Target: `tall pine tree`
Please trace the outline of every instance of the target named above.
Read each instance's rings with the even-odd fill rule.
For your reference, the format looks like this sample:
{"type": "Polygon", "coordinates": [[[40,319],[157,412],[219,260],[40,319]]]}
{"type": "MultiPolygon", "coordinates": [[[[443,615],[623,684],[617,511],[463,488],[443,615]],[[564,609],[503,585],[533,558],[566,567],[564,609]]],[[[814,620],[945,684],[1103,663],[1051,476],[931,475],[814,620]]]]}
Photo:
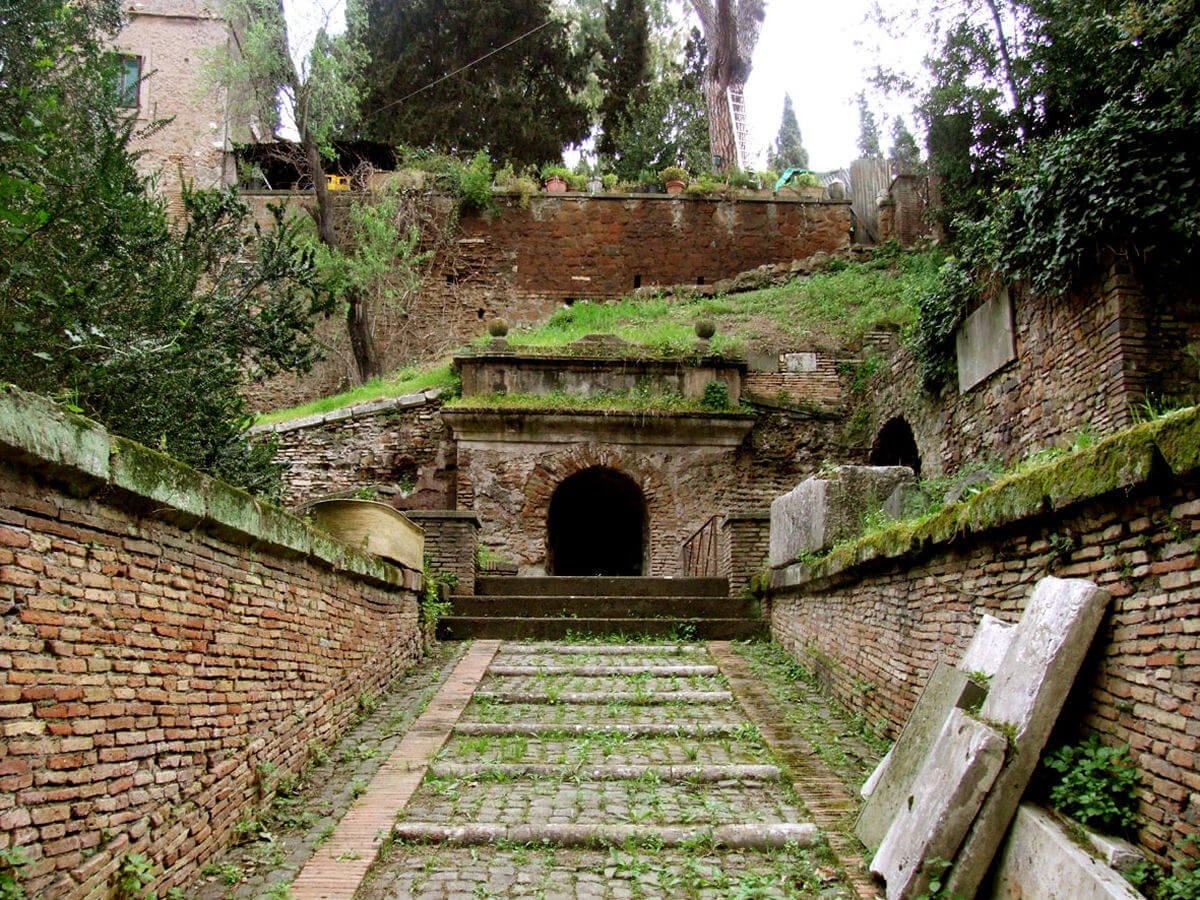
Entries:
{"type": "Polygon", "coordinates": [[[800,130],[790,95],[785,93],[781,125],[775,144],[775,148],[770,160],[770,167],[782,171],[792,167],[808,168],[808,152],[803,146],[800,130]]]}
{"type": "Polygon", "coordinates": [[[487,148],[495,159],[508,159],[521,165],[558,160],[564,147],[582,141],[589,132],[588,112],[576,94],[585,86],[587,58],[570,50],[564,25],[551,17],[549,0],[364,0],[348,12],[351,30],[368,52],[372,62],[366,76],[361,132],[370,139],[466,155],[487,148]]]}
{"type": "Polygon", "coordinates": [[[606,33],[598,75],[603,97],[599,108],[601,133],[596,147],[600,154],[607,156],[616,154],[616,134],[629,124],[633,109],[645,102],[649,87],[650,73],[649,45],[650,32],[648,11],[644,0],[610,0],[605,5],[606,33]]]}
{"type": "Polygon", "coordinates": [[[879,128],[874,114],[871,109],[863,92],[859,92],[857,96],[857,102],[859,114],[859,127],[858,148],[861,156],[876,158],[882,156],[879,128]]]}

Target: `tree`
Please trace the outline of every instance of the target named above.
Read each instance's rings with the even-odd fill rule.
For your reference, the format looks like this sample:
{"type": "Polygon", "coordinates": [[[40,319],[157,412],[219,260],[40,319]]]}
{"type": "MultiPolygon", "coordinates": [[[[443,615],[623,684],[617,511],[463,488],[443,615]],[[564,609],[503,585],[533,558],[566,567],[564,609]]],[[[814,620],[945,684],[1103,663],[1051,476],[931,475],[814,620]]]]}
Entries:
{"type": "MultiPolygon", "coordinates": [[[[260,123],[273,138],[278,135],[285,120],[293,124],[299,137],[297,167],[308,174],[314,193],[313,217],[319,241],[331,250],[338,247],[333,205],[325,174],[325,160],[334,157],[333,140],[356,116],[360,95],[356,83],[366,59],[361,47],[345,35],[331,36],[323,26],[316,31],[310,52],[297,62],[292,53],[293,36],[289,34],[281,0],[226,0],[224,11],[234,39],[210,64],[215,79],[228,91],[230,115],[236,120],[260,123]]],[[[366,298],[350,284],[341,296],[345,303],[347,329],[360,380],[365,381],[382,373],[366,298]]],[[[278,152],[287,153],[291,145],[280,143],[278,152]]]]}
{"type": "Polygon", "coordinates": [[[701,86],[705,68],[706,48],[703,36],[694,28],[684,48],[682,62],[672,59],[663,61],[661,70],[638,101],[629,105],[626,118],[613,135],[613,153],[602,157],[604,164],[624,180],[636,180],[643,171],[657,171],[668,165],[681,165],[693,172],[704,171],[710,163],[711,154],[706,113],[701,86]]]}
{"type": "Polygon", "coordinates": [[[133,123],[116,105],[117,59],[103,48],[120,23],[117,3],[62,0],[21,0],[20,10],[5,9],[0,50],[0,234],[0,378],[61,399],[117,432],[160,449],[187,463],[251,489],[271,491],[279,483],[270,448],[245,440],[250,417],[240,390],[246,378],[307,368],[319,350],[311,334],[313,316],[327,307],[310,256],[299,248],[294,229],[277,217],[273,228],[249,227],[250,210],[232,191],[183,191],[185,218],[169,222],[163,202],[134,168],[133,123]]]}
{"type": "Polygon", "coordinates": [[[892,132],[892,146],[890,152],[890,157],[897,172],[905,174],[914,174],[922,171],[921,153],[915,138],[907,126],[903,118],[898,117],[893,121],[892,132]]]}
{"type": "Polygon", "coordinates": [[[859,116],[859,126],[858,149],[862,157],[878,157],[882,155],[881,150],[879,129],[874,114],[870,108],[863,92],[858,92],[857,101],[859,116]]]}
{"type": "Polygon", "coordinates": [[[360,130],[371,139],[467,156],[487,148],[493,158],[529,166],[560,158],[563,147],[583,141],[590,129],[588,110],[577,94],[585,87],[590,53],[572,52],[563,23],[551,17],[548,0],[363,0],[348,19],[351,31],[369,52],[373,64],[366,75],[360,130]]]}
{"type": "Polygon", "coordinates": [[[738,164],[737,141],[729,102],[730,92],[740,93],[749,76],[753,54],[765,14],[765,0],[690,0],[701,22],[709,53],[703,89],[708,115],[710,143],[714,157],[720,157],[720,168],[725,169],[738,164]]]}
{"type": "Polygon", "coordinates": [[[628,124],[634,108],[645,103],[651,75],[649,14],[644,0],[610,0],[604,7],[606,31],[598,77],[602,98],[599,108],[600,135],[595,147],[601,155],[613,156],[616,152],[616,133],[628,124]]]}
{"type": "Polygon", "coordinates": [[[808,152],[803,146],[799,127],[790,94],[785,93],[781,124],[770,163],[771,168],[782,171],[788,168],[808,168],[808,152]]]}

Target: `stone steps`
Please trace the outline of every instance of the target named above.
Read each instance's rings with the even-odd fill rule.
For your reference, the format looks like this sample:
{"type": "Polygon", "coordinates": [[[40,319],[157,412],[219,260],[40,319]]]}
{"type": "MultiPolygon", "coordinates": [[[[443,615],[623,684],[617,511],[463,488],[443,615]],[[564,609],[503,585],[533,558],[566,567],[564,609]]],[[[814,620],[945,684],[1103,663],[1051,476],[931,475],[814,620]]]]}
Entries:
{"type": "Polygon", "coordinates": [[[761,620],[749,618],[703,618],[681,617],[646,618],[594,618],[499,616],[469,616],[449,615],[438,620],[437,637],[442,640],[487,639],[520,640],[561,640],[572,635],[685,636],[690,639],[715,640],[750,639],[764,635],[765,625],[761,620]]]}
{"type": "Polygon", "coordinates": [[[454,595],[450,598],[454,615],[468,617],[515,616],[542,618],[561,617],[585,619],[598,618],[712,618],[751,617],[755,610],[754,602],[748,599],[698,595],[692,596],[582,595],[454,595]]]}
{"type": "Polygon", "coordinates": [[[728,581],[724,578],[681,578],[644,576],[630,577],[602,576],[509,576],[481,575],[476,580],[476,594],[482,596],[509,596],[514,595],[560,597],[614,596],[631,597],[728,597],[728,581]]]}

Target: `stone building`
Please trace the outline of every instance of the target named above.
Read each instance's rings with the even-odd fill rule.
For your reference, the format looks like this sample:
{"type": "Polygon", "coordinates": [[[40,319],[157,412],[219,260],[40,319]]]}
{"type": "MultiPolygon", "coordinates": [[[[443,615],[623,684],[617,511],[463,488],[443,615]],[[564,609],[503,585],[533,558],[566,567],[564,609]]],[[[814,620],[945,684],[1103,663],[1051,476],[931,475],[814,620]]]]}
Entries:
{"type": "Polygon", "coordinates": [[[207,55],[228,41],[228,29],[214,0],[135,0],[125,7],[130,21],[113,42],[123,61],[121,92],[123,104],[136,113],[138,129],[147,133],[135,138],[132,148],[143,152],[137,164],[143,173],[157,173],[159,190],[177,213],[181,184],[189,180],[201,188],[235,181],[230,122],[224,92],[206,81],[204,70],[207,55]],[[170,119],[158,129],[150,128],[154,122],[170,119]]]}

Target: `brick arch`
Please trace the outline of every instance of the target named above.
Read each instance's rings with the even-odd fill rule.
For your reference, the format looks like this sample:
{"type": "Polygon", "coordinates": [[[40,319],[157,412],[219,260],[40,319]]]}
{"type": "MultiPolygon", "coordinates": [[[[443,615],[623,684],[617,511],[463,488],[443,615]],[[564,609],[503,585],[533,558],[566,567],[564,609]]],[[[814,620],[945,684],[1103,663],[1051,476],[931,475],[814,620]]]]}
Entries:
{"type": "Polygon", "coordinates": [[[547,522],[551,498],[558,486],[567,478],[586,469],[600,467],[612,469],[631,478],[642,492],[648,516],[647,550],[657,546],[664,537],[663,512],[671,508],[673,499],[672,491],[654,467],[632,454],[623,453],[609,446],[587,444],[575,446],[542,458],[534,468],[526,483],[522,517],[526,521],[547,522]]]}

